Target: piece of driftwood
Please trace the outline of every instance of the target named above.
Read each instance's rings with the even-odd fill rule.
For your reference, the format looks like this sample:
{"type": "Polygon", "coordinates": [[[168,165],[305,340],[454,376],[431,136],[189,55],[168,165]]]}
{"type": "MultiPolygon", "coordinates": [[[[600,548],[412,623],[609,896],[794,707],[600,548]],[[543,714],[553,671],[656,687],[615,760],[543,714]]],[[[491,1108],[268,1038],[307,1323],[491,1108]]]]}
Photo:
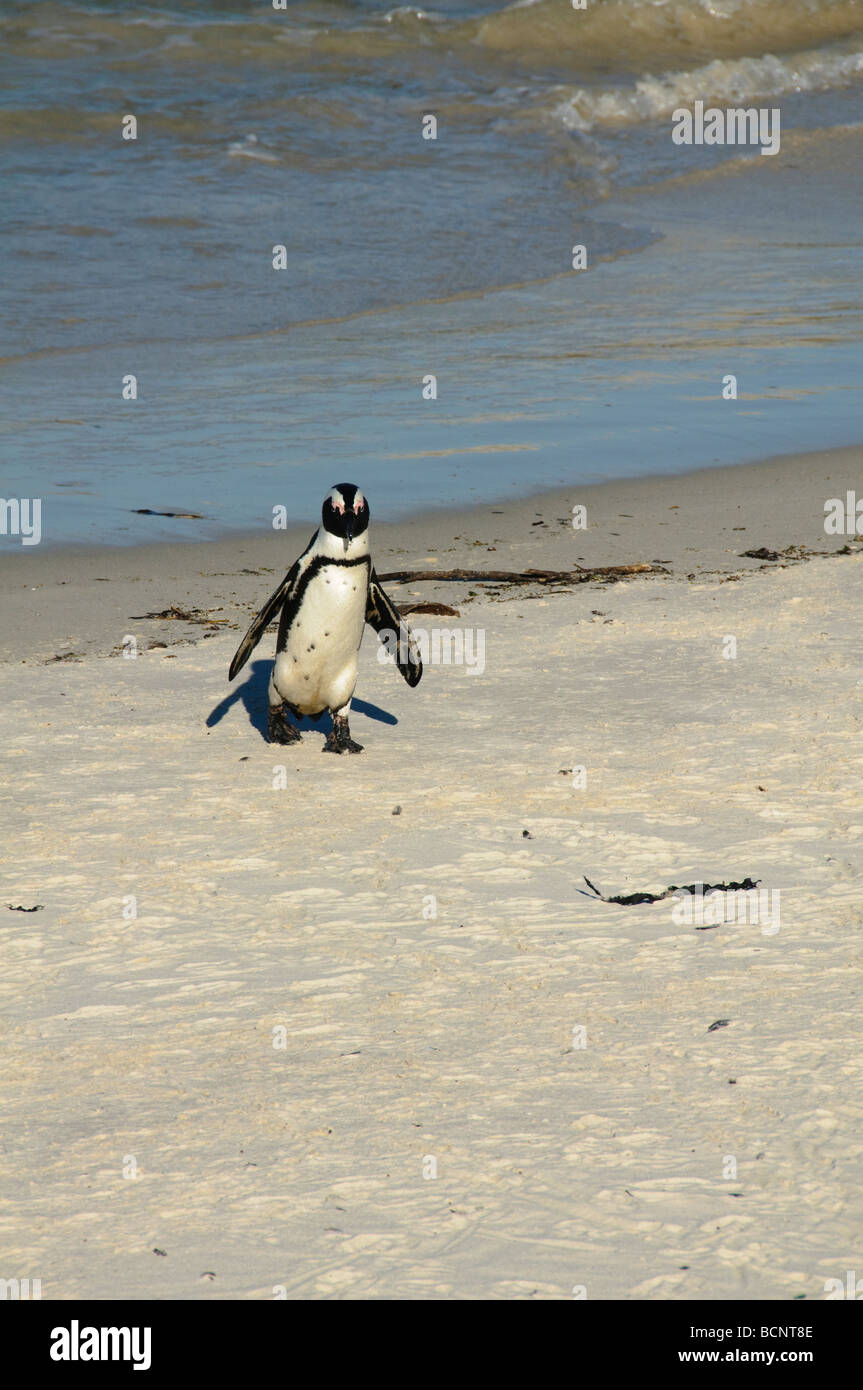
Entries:
{"type": "Polygon", "coordinates": [[[679,893],[686,893],[693,897],[700,891],[704,897],[713,892],[748,891],[755,889],[760,881],[747,878],[740,882],[733,882],[721,884],[693,884],[682,886],[670,886],[661,893],[639,892],[626,895],[605,896],[585,875],[585,881],[598,898],[607,903],[622,905],[633,905],[658,902],[679,893]]]}
{"type": "Polygon", "coordinates": [[[597,578],[609,578],[614,579],[642,573],[669,573],[664,567],[653,564],[642,563],[629,565],[600,567],[589,569],[579,567],[565,571],[532,569],[521,571],[455,569],[436,571],[394,571],[378,575],[381,582],[453,581],[487,582],[520,584],[575,583],[585,582],[597,578]]]}

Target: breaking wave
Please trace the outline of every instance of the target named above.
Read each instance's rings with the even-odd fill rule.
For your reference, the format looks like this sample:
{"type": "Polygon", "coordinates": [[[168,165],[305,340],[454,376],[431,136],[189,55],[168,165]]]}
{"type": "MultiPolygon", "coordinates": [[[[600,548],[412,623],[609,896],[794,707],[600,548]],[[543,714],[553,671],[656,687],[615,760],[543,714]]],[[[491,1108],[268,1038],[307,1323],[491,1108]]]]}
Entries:
{"type": "Polygon", "coordinates": [[[863,74],[863,47],[849,52],[809,51],[785,58],[770,54],[733,60],[716,59],[694,70],[643,76],[632,85],[609,88],[580,88],[562,97],[554,106],[554,113],[569,130],[590,131],[600,125],[627,124],[658,117],[699,100],[739,106],[796,92],[822,91],[841,86],[863,74]]]}

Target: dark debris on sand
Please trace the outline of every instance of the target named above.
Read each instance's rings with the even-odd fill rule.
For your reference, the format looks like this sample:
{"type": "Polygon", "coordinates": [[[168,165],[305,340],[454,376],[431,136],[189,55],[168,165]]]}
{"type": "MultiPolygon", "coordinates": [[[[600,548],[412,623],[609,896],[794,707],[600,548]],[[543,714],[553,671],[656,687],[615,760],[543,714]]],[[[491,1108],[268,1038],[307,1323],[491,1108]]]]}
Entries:
{"type": "Polygon", "coordinates": [[[678,893],[686,893],[693,896],[701,892],[704,896],[717,891],[749,891],[755,889],[760,881],[747,878],[742,881],[718,884],[692,884],[681,886],[671,886],[659,893],[639,892],[623,895],[606,896],[584,875],[584,880],[596,896],[604,902],[628,906],[656,902],[667,899],[678,893]]]}

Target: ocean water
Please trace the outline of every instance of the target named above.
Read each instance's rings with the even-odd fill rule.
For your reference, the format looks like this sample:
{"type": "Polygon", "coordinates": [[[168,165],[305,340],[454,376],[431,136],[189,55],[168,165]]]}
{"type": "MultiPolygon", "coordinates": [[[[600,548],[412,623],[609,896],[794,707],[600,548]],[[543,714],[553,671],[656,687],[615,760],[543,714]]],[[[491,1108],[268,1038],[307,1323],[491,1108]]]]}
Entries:
{"type": "Polygon", "coordinates": [[[674,471],[860,441],[863,88],[863,5],[857,0],[588,0],[582,12],[568,0],[507,4],[444,0],[430,8],[325,0],[274,7],[265,0],[45,0],[5,4],[0,9],[0,161],[3,256],[0,337],[0,495],[42,498],[43,544],[127,544],[164,537],[201,537],[269,525],[274,505],[310,519],[332,481],[360,481],[379,517],[619,476],[674,471]],[[672,111],[695,103],[780,110],[781,151],[673,142],[672,111]],[[587,268],[572,269],[572,246],[587,247],[587,268]],[[736,401],[721,397],[729,373],[739,381],[736,401]],[[123,139],[124,116],[137,118],[137,139],[123,139]],[[137,378],[137,399],[122,398],[128,376],[137,378]],[[437,120],[436,140],[422,138],[429,115],[437,120]],[[273,247],[284,246],[284,268],[273,269],[273,247]]]}

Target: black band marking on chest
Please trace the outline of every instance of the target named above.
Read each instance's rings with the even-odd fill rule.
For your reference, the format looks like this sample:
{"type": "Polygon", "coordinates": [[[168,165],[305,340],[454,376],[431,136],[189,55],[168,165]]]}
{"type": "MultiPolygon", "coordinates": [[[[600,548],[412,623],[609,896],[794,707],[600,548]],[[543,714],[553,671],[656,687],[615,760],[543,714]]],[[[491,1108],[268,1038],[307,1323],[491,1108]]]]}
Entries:
{"type": "Polygon", "coordinates": [[[286,649],[288,634],[292,624],[302,604],[308,584],[325,568],[332,566],[348,568],[364,565],[366,569],[366,582],[367,590],[371,568],[371,558],[369,554],[352,559],[315,556],[299,579],[291,596],[284,604],[279,625],[276,649],[277,654],[286,649]]]}

